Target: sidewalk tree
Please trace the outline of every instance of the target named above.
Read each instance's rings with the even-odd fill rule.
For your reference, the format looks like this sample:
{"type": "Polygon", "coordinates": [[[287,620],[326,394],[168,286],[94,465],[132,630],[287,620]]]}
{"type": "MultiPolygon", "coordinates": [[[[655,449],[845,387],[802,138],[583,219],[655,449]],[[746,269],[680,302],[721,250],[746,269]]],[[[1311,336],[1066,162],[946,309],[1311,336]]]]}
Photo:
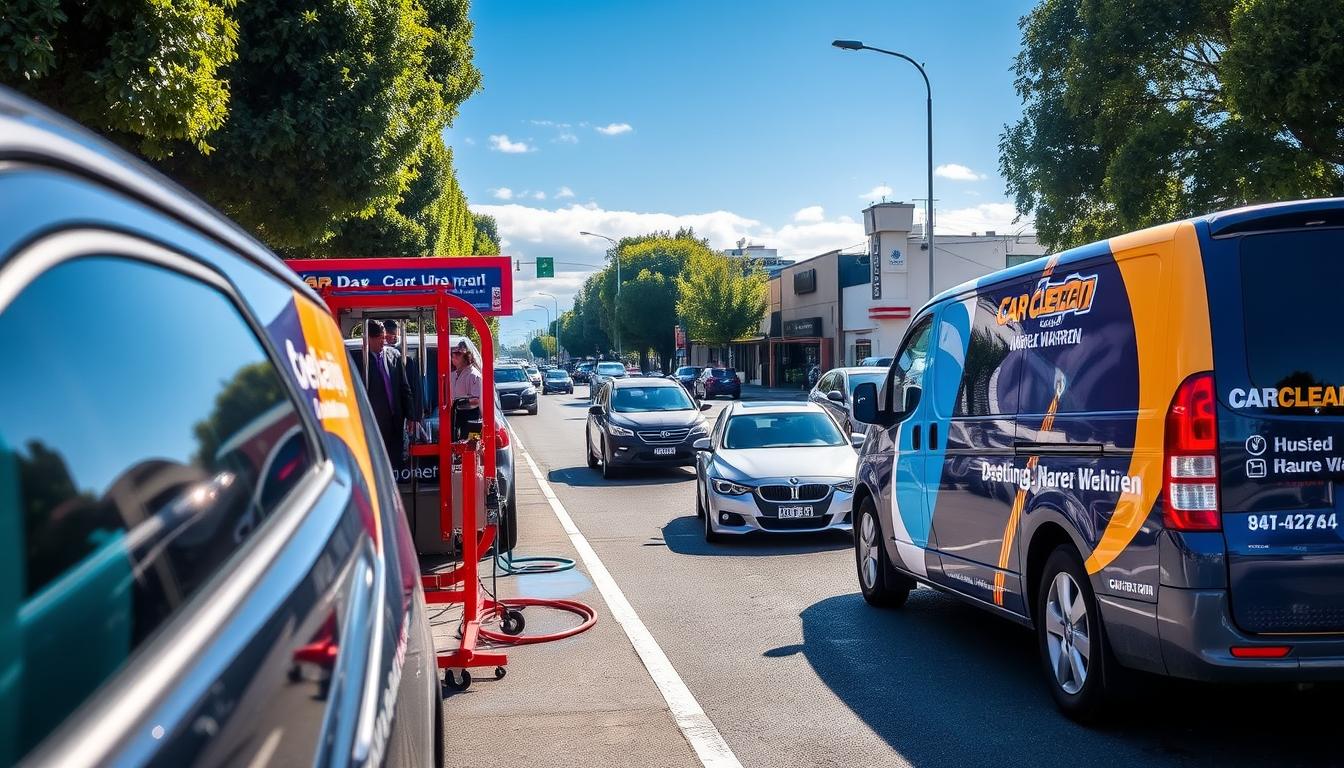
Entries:
{"type": "Polygon", "coordinates": [[[666,366],[671,361],[675,346],[673,326],[676,321],[677,289],[675,277],[669,277],[650,269],[643,269],[635,278],[624,281],[619,299],[623,347],[638,351],[640,370],[649,370],[648,350],[652,349],[656,352],[662,365],[666,366]]]}
{"type": "Polygon", "coordinates": [[[1045,0],[1021,21],[1022,47],[1015,64],[1016,87],[1025,104],[1022,118],[1002,134],[1000,168],[1019,213],[1032,215],[1043,243],[1060,248],[1187,216],[1254,202],[1344,194],[1344,87],[1344,19],[1337,0],[1253,0],[1177,3],[1162,0],[1045,0]]]}
{"type": "Polygon", "coordinates": [[[616,250],[620,260],[622,281],[619,313],[616,301],[616,276],[614,264],[609,264],[599,273],[598,298],[602,308],[603,328],[610,334],[618,317],[620,322],[620,336],[623,348],[639,351],[641,368],[647,369],[649,349],[656,351],[663,365],[668,365],[675,350],[674,327],[677,323],[676,304],[677,294],[676,277],[682,273],[691,255],[698,252],[710,253],[709,245],[689,228],[683,228],[674,233],[664,231],[622,238],[616,250]],[[635,290],[634,297],[627,298],[626,293],[635,290]]]}
{"type": "Polygon", "coordinates": [[[722,253],[705,249],[692,254],[683,272],[676,279],[678,291],[677,311],[684,320],[691,338],[712,346],[722,346],[754,333],[758,328],[767,308],[768,278],[760,266],[732,258],[722,253]]]}
{"type": "Polygon", "coordinates": [[[556,353],[556,340],[553,336],[547,335],[540,335],[532,338],[529,344],[529,349],[534,357],[543,357],[545,358],[554,357],[556,353]]]}

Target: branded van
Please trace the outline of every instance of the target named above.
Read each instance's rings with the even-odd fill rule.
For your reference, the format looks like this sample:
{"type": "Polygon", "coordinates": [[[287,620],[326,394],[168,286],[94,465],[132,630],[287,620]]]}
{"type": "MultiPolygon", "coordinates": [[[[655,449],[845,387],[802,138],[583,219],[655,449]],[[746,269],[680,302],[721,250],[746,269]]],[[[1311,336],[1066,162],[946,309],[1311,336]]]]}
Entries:
{"type": "Polygon", "coordinates": [[[882,384],[862,384],[855,393],[855,416],[871,424],[857,468],[855,547],[861,592],[871,605],[900,606],[918,580],[1036,629],[1040,656],[1053,696],[1064,712],[1081,719],[1098,713],[1127,668],[1197,680],[1317,681],[1344,677],[1344,538],[1334,484],[1344,478],[1344,352],[1335,333],[1336,294],[1344,279],[1344,198],[1246,208],[1147,229],[1024,264],[945,291],[917,313],[882,384]]]}

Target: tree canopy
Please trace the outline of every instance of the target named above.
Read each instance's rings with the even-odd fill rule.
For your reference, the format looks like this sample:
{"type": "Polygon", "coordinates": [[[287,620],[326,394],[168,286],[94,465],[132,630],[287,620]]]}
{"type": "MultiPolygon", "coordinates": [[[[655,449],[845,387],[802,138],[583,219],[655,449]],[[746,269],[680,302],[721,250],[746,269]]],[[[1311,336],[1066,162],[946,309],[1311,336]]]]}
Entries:
{"type": "Polygon", "coordinates": [[[759,265],[730,257],[722,253],[706,249],[691,254],[683,273],[676,278],[678,293],[677,310],[685,321],[691,338],[713,345],[722,345],[744,337],[756,330],[767,308],[768,292],[768,277],[759,265]]]}
{"type": "Polygon", "coordinates": [[[1337,0],[1209,0],[1176,3],[1165,0],[1045,0],[1021,20],[1022,48],[1015,63],[1016,87],[1024,102],[1024,116],[1002,134],[1000,168],[1019,213],[1033,215],[1040,239],[1052,248],[1068,247],[1166,221],[1249,203],[1344,193],[1344,18],[1337,0]]]}
{"type": "Polygon", "coordinates": [[[497,233],[481,237],[452,171],[451,154],[441,138],[461,103],[480,87],[480,75],[473,65],[467,0],[382,0],[373,4],[318,0],[298,5],[277,0],[146,0],[137,3],[30,0],[7,10],[0,26],[0,78],[144,156],[284,253],[314,255],[383,255],[468,254],[498,243],[497,233]]]}

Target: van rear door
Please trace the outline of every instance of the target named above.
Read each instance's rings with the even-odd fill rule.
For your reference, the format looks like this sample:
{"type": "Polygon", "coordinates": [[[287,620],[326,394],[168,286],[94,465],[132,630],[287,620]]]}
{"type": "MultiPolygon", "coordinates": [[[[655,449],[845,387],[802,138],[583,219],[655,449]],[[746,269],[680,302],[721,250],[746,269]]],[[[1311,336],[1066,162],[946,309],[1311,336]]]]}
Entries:
{"type": "Polygon", "coordinates": [[[1242,222],[1235,233],[1214,236],[1202,238],[1214,346],[1215,382],[1219,399],[1220,503],[1227,547],[1230,599],[1234,622],[1244,631],[1263,634],[1344,633],[1344,466],[1344,327],[1340,324],[1344,270],[1344,228],[1333,228],[1334,215],[1283,216],[1282,209],[1269,209],[1277,215],[1258,224],[1242,222]]]}

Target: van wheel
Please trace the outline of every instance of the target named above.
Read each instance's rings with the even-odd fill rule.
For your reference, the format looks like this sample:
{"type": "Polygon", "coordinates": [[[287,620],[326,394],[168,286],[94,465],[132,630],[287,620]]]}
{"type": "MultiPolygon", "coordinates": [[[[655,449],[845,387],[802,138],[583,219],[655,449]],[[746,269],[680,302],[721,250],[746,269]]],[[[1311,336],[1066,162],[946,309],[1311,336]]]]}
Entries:
{"type": "Polygon", "coordinates": [[[1059,709],[1070,718],[1088,723],[1104,711],[1105,705],[1119,684],[1120,668],[1110,651],[1089,579],[1076,553],[1068,545],[1060,545],[1048,558],[1038,587],[1035,612],[1039,654],[1049,689],[1059,709]]]}
{"type": "Polygon", "coordinates": [[[865,601],[874,607],[899,608],[905,604],[911,591],[916,585],[914,579],[896,571],[889,561],[884,547],[882,533],[873,499],[869,496],[861,503],[857,524],[854,529],[854,539],[856,566],[862,594],[865,601]]]}

